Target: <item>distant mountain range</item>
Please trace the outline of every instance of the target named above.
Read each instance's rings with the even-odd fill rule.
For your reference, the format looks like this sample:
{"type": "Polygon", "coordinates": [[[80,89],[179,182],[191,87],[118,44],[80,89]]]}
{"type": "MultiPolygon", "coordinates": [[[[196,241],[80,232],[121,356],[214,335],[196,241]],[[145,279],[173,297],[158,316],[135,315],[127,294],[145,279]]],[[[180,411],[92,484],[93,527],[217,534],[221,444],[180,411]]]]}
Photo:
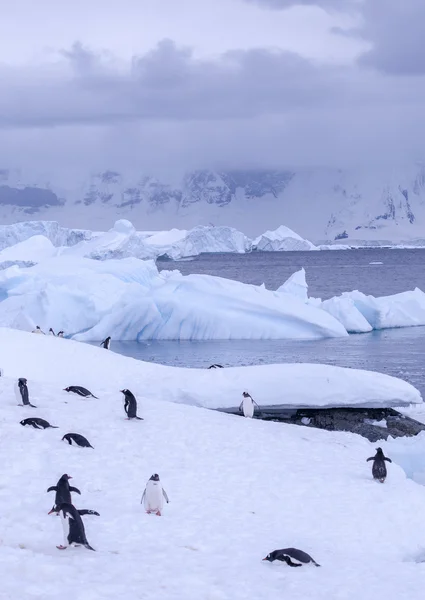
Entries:
{"type": "Polygon", "coordinates": [[[376,169],[351,170],[331,169],[217,171],[201,170],[185,173],[176,184],[138,173],[121,173],[111,169],[88,175],[79,181],[66,182],[53,172],[47,176],[30,175],[23,170],[0,168],[0,220],[2,224],[33,220],[57,220],[62,226],[106,231],[119,218],[128,218],[138,230],[184,228],[210,224],[233,226],[252,237],[283,224],[295,230],[302,236],[316,242],[347,240],[374,240],[398,242],[425,239],[425,164],[415,164],[394,170],[376,169]]]}

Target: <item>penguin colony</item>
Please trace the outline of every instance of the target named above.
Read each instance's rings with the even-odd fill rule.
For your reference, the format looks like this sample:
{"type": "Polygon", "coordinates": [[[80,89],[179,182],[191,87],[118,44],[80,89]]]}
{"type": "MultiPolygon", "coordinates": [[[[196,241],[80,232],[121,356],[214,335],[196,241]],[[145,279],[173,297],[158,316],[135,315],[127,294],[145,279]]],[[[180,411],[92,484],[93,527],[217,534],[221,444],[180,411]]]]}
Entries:
{"type": "MultiPolygon", "coordinates": [[[[58,550],[64,550],[70,546],[76,547],[82,546],[91,551],[95,550],[88,542],[86,535],[82,516],[91,515],[100,516],[98,512],[90,509],[77,509],[72,503],[71,492],[81,495],[81,491],[77,488],[69,485],[70,475],[63,474],[55,486],[48,487],[47,492],[55,491],[55,499],[54,504],[48,514],[54,514],[61,517],[64,539],[64,543],[57,546],[58,550]]],[[[159,475],[154,473],[147,482],[141,500],[147,514],[162,515],[164,499],[169,504],[169,498],[160,481],[159,475]]],[[[308,564],[321,567],[308,553],[296,548],[285,548],[272,551],[261,560],[271,562],[278,561],[286,563],[289,567],[300,567],[308,564]]],[[[385,456],[381,448],[377,448],[375,456],[367,458],[367,462],[373,461],[372,474],[374,480],[384,483],[387,476],[386,462],[392,463],[391,459],[385,456]]],[[[128,420],[144,420],[137,413],[137,401],[133,393],[128,389],[124,389],[120,392],[124,395],[124,410],[128,420]]],[[[19,378],[15,385],[15,392],[19,406],[37,407],[30,402],[27,379],[19,378]]],[[[253,418],[256,407],[261,412],[259,406],[248,392],[244,391],[242,395],[243,399],[238,410],[247,418],[253,418]]],[[[60,439],[76,446],[95,449],[83,435],[76,433],[67,433],[60,439]]],[[[19,421],[22,426],[31,426],[36,429],[58,428],[42,418],[36,417],[31,417],[19,421]]],[[[67,386],[63,391],[74,393],[81,397],[99,399],[87,389],[81,386],[67,386]]],[[[107,337],[101,344],[102,348],[109,349],[111,338],[107,337]]],[[[220,365],[215,364],[207,368],[224,368],[220,365]]],[[[38,325],[34,333],[43,333],[38,325]]],[[[51,334],[55,335],[51,328],[51,334]]]]}

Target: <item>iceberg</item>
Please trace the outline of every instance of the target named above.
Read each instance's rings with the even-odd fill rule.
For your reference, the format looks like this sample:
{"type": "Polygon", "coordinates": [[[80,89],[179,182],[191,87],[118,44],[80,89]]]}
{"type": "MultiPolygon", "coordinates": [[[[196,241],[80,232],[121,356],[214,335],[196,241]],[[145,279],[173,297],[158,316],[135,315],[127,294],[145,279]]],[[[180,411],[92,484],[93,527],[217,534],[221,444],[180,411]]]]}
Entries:
{"type": "Polygon", "coordinates": [[[108,336],[122,340],[153,340],[274,339],[292,338],[301,339],[348,336],[344,326],[323,310],[309,305],[293,295],[208,275],[193,275],[183,276],[177,271],[158,271],[153,261],[144,261],[134,258],[100,261],[74,256],[60,255],[28,268],[11,267],[0,272],[0,325],[19,328],[22,321],[46,328],[61,329],[82,341],[101,340],[108,336]]]}
{"type": "Polygon", "coordinates": [[[34,264],[57,255],[57,250],[49,239],[42,235],[35,235],[33,236],[6,248],[0,251],[0,263],[25,262],[33,263],[34,264]]]}
{"type": "Polygon", "coordinates": [[[304,239],[288,227],[282,225],[274,231],[267,231],[252,241],[252,248],[256,250],[267,251],[303,251],[318,250],[318,248],[308,240],[304,239]]]}

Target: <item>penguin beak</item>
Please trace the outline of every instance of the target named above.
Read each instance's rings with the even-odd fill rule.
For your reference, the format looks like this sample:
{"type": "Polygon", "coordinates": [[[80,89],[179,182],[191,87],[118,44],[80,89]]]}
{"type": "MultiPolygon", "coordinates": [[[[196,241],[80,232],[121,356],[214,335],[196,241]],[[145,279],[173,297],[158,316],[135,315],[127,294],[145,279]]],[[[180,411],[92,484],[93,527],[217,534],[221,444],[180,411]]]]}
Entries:
{"type": "Polygon", "coordinates": [[[263,558],[262,561],[266,561],[267,560],[267,556],[266,558],[263,558]]]}

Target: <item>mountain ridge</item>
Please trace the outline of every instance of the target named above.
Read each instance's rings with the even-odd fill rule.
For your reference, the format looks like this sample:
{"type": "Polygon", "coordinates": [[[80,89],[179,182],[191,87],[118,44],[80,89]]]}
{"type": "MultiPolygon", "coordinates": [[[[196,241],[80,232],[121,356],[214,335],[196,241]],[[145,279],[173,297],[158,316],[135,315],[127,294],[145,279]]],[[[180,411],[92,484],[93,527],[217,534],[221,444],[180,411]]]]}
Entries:
{"type": "Polygon", "coordinates": [[[191,228],[197,225],[229,225],[254,236],[283,223],[304,237],[327,242],[349,239],[401,241],[425,237],[425,164],[417,163],[403,168],[370,170],[366,169],[350,170],[325,168],[307,169],[195,170],[182,174],[180,181],[171,183],[159,178],[139,173],[125,173],[111,168],[67,181],[59,174],[45,175],[30,174],[20,169],[0,168],[0,217],[3,224],[32,220],[58,220],[63,226],[99,230],[109,229],[117,219],[128,218],[139,229],[191,228]]]}

